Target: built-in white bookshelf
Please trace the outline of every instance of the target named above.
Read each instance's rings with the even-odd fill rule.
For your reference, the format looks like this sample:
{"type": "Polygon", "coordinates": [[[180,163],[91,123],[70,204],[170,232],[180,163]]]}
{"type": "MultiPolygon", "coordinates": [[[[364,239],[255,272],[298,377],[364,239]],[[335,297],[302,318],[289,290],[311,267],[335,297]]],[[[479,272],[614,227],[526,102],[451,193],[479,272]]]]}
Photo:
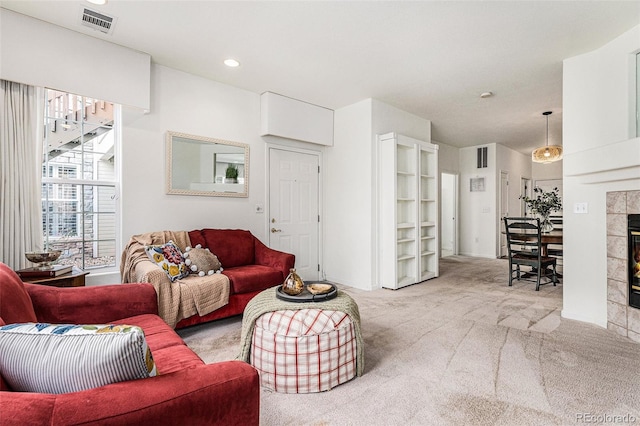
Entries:
{"type": "Polygon", "coordinates": [[[396,289],[438,276],[438,146],[433,144],[393,133],[378,136],[379,152],[379,194],[378,198],[379,212],[379,270],[380,286],[387,288],[396,289]]]}

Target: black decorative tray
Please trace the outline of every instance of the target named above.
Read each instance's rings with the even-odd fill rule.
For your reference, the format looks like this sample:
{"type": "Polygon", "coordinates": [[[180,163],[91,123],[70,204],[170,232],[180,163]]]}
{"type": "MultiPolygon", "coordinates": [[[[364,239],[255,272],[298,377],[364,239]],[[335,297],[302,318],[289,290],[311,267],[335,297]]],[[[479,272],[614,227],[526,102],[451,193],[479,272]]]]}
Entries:
{"type": "Polygon", "coordinates": [[[337,288],[333,284],[325,283],[321,284],[328,284],[332,287],[330,291],[326,293],[314,295],[308,291],[307,286],[309,284],[317,284],[317,282],[310,282],[305,284],[303,291],[299,294],[294,296],[284,293],[281,286],[277,287],[276,292],[276,298],[286,301],[299,303],[318,302],[329,300],[334,298],[338,295],[337,288]]]}

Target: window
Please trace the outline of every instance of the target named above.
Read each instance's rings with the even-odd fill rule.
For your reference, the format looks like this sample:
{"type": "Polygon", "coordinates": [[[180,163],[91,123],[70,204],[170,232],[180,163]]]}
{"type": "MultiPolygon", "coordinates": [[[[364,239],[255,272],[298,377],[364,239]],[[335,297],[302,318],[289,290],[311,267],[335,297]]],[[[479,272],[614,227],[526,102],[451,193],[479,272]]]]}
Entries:
{"type": "Polygon", "coordinates": [[[111,103],[53,90],[45,90],[43,167],[42,172],[42,204],[44,240],[47,247],[64,251],[58,263],[77,266],[83,269],[111,266],[115,266],[119,184],[116,171],[116,147],[117,121],[115,112],[118,106],[111,103]]]}

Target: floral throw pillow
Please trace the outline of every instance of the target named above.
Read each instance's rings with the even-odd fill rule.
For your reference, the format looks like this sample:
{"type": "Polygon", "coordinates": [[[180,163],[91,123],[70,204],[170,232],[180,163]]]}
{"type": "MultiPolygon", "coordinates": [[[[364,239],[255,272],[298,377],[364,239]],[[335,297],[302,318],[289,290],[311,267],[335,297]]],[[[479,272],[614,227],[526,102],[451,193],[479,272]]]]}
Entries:
{"type": "Polygon", "coordinates": [[[172,240],[162,245],[153,245],[145,246],[145,251],[152,262],[156,263],[159,267],[165,271],[172,282],[185,277],[189,276],[189,271],[182,253],[172,240]]]}

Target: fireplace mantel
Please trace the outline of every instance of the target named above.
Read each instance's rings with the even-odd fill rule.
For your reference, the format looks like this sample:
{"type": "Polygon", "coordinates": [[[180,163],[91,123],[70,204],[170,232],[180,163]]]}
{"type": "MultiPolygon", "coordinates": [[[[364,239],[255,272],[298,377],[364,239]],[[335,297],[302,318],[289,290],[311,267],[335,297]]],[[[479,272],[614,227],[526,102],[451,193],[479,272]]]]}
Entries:
{"type": "Polygon", "coordinates": [[[580,183],[587,184],[636,180],[640,174],[640,142],[640,138],[634,138],[613,143],[589,150],[565,155],[565,158],[570,156],[572,161],[564,161],[564,177],[576,177],[580,183]]]}

